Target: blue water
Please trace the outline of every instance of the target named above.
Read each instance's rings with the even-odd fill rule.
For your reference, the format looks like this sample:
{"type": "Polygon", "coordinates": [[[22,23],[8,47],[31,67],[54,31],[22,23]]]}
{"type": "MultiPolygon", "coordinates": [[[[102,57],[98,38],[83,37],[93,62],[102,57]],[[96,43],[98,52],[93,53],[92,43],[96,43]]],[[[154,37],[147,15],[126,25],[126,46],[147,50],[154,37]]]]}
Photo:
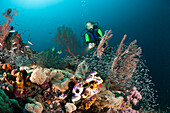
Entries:
{"type": "MultiPolygon", "coordinates": [[[[32,49],[37,51],[41,51],[47,48],[51,48],[55,45],[53,41],[57,31],[57,27],[64,25],[72,28],[74,32],[81,41],[83,39],[80,36],[81,31],[85,28],[85,22],[89,20],[98,22],[103,31],[111,29],[114,35],[108,44],[112,46],[117,46],[126,32],[127,36],[126,44],[137,38],[138,45],[142,47],[143,53],[143,57],[146,61],[146,65],[151,69],[149,74],[153,77],[153,81],[156,85],[155,89],[159,90],[158,91],[159,97],[159,102],[162,108],[170,107],[170,45],[170,0],[0,0],[0,15],[5,11],[3,10],[10,8],[14,9],[15,8],[18,10],[19,14],[18,16],[14,17],[14,22],[20,26],[14,25],[15,29],[19,31],[24,42],[27,43],[28,40],[33,43],[32,49]]],[[[1,15],[0,18],[1,23],[3,22],[3,18],[1,15]]]]}

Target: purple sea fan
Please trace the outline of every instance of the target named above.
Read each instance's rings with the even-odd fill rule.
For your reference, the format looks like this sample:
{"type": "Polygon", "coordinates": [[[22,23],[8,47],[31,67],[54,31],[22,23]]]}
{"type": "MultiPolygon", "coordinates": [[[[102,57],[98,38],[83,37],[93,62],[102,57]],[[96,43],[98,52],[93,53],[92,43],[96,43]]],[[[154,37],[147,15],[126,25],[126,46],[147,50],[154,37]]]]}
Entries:
{"type": "Polygon", "coordinates": [[[136,69],[137,63],[138,65],[140,55],[142,52],[141,48],[139,47],[137,47],[136,43],[137,41],[135,40],[132,42],[130,44],[123,52],[123,42],[126,38],[127,35],[125,34],[116,52],[116,56],[113,61],[110,72],[109,72],[108,76],[107,83],[110,83],[110,86],[108,86],[109,89],[114,90],[124,91],[124,92],[128,89],[130,89],[131,85],[131,78],[136,69]]]}

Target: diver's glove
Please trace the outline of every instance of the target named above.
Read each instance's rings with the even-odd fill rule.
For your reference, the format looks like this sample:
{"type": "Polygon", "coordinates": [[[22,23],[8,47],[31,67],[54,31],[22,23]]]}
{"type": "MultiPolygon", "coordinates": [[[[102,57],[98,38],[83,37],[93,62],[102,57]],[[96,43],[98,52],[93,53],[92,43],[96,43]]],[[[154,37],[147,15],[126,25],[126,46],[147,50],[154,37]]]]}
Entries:
{"type": "Polygon", "coordinates": [[[95,47],[95,43],[89,43],[88,48],[91,49],[95,47]]]}

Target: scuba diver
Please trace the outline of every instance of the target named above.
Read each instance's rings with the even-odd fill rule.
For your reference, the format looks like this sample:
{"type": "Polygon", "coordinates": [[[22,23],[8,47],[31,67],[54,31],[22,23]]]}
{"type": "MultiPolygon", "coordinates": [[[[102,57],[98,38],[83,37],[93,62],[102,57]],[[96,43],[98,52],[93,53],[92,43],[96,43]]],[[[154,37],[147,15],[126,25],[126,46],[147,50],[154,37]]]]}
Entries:
{"type": "Polygon", "coordinates": [[[85,30],[87,31],[84,35],[83,37],[85,38],[85,41],[88,47],[88,49],[91,49],[98,46],[102,37],[103,37],[102,31],[101,30],[97,23],[91,21],[87,21],[86,24],[86,30],[85,28],[82,32],[85,30]]]}
{"type": "MultiPolygon", "coordinates": [[[[101,28],[99,27],[97,22],[87,21],[86,24],[86,28],[81,32],[81,36],[84,37],[85,41],[85,42],[87,45],[89,50],[93,49],[94,47],[98,47],[99,44],[101,39],[102,39],[103,36],[101,28]],[[86,29],[86,32],[83,36],[82,34],[86,29]]],[[[110,54],[111,50],[111,48],[109,47],[107,47],[104,51],[105,54],[110,54]]],[[[106,40],[104,44],[103,43],[103,47],[104,49],[107,45],[108,46],[108,42],[106,40]]]]}

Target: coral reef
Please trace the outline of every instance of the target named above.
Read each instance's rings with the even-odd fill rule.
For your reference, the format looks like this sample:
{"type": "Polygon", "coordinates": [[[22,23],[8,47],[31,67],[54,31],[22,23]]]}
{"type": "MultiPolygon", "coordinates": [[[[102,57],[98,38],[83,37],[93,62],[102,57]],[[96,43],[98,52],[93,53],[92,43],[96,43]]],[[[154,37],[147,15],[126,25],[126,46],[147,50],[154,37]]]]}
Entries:
{"type": "MultiPolygon", "coordinates": [[[[65,70],[56,69],[52,68],[48,69],[49,68],[44,68],[34,65],[30,66],[25,66],[20,68],[20,73],[24,68],[29,78],[27,82],[24,86],[26,93],[27,94],[19,94],[24,96],[19,96],[15,95],[17,99],[24,98],[22,99],[30,97],[35,99],[35,102],[31,103],[26,101],[24,105],[21,104],[25,110],[30,111],[34,111],[38,109],[38,113],[42,111],[42,106],[43,106],[43,111],[50,112],[60,112],[69,111],[69,112],[73,111],[81,112],[85,109],[89,112],[119,112],[128,111],[139,112],[134,110],[131,101],[129,101],[128,96],[130,97],[137,98],[132,95],[134,95],[138,92],[134,89],[131,90],[135,92],[136,93],[131,94],[129,93],[125,93],[121,91],[112,91],[107,90],[105,85],[102,86],[101,84],[103,81],[101,78],[96,76],[97,72],[90,73],[86,78],[85,80],[83,76],[81,76],[81,77],[69,72],[65,70]],[[39,105],[35,108],[34,109],[30,106],[35,106],[37,105],[36,101],[41,103],[40,107],[41,109],[39,109],[39,105]],[[42,86],[47,79],[47,81],[48,87],[42,87],[42,86]],[[42,81],[38,82],[42,75],[43,78],[42,81]],[[32,81],[32,77],[34,77],[35,81],[32,81]],[[32,82],[36,81],[35,84],[32,82]],[[30,73],[30,77],[29,75],[28,73],[30,73]],[[27,93],[31,93],[30,95],[27,93]],[[31,76],[34,75],[36,76],[31,76]],[[131,95],[126,95],[129,94],[131,95]]],[[[18,76],[17,72],[11,71],[14,75],[18,76]]]]}
{"type": "MultiPolygon", "coordinates": [[[[125,50],[123,48],[130,48],[128,49],[130,50],[126,49],[126,52],[123,52],[124,56],[118,57],[120,58],[116,65],[120,64],[119,65],[121,66],[115,66],[115,70],[113,67],[113,62],[117,63],[116,62],[115,58],[117,57],[116,50],[113,48],[111,48],[112,53],[110,54],[103,54],[103,56],[108,56],[108,62],[106,62],[104,57],[101,58],[101,60],[100,64],[98,64],[98,60],[93,56],[95,54],[92,52],[85,56],[80,59],[78,59],[71,57],[68,56],[66,59],[71,65],[76,65],[76,66],[85,60],[88,65],[89,71],[94,71],[96,70],[101,77],[102,77],[107,88],[109,89],[111,88],[110,86],[113,88],[112,91],[117,91],[119,88],[119,91],[123,91],[122,93],[126,94],[127,89],[128,90],[130,91],[133,86],[137,87],[138,91],[141,92],[142,98],[137,106],[125,107],[128,108],[123,110],[128,111],[134,111],[129,109],[132,108],[137,109],[137,110],[133,112],[138,112],[139,109],[153,111],[153,109],[157,106],[156,101],[156,99],[154,95],[153,83],[151,82],[150,78],[147,73],[148,71],[148,69],[143,69],[145,66],[143,61],[141,60],[139,60],[141,52],[140,48],[137,47],[136,42],[137,41],[133,41],[129,46],[124,45],[123,42],[120,45],[123,47],[121,50],[119,46],[118,52],[125,50]],[[111,76],[108,77],[107,75],[113,74],[113,72],[109,70],[113,69],[116,73],[116,68],[118,73],[119,72],[120,76],[119,76],[117,72],[117,77],[111,76]],[[130,64],[127,66],[131,66],[128,71],[125,70],[127,65],[128,62],[130,64]],[[108,82],[108,79],[113,80],[117,85],[111,82],[108,82]],[[128,56],[133,60],[126,59],[128,56]],[[133,55],[137,52],[136,56],[133,55]],[[151,97],[146,96],[148,95],[151,95],[151,97]],[[123,63],[124,60],[127,63],[123,63]],[[138,57],[138,53],[140,53],[139,55],[138,57]],[[124,78],[128,77],[127,78],[127,79],[124,78]],[[130,53],[125,53],[128,52],[130,53]],[[125,68],[120,68],[123,67],[125,68]],[[122,72],[123,72],[125,73],[121,73],[122,72]],[[117,86],[115,87],[112,86],[117,86]],[[134,66],[133,64],[134,62],[134,66]]],[[[111,109],[110,109],[111,111],[113,110],[111,109]]]]}
{"type": "MultiPolygon", "coordinates": [[[[0,40],[1,44],[0,53],[0,97],[1,101],[0,111],[7,112],[22,112],[45,113],[58,112],[62,113],[66,112],[71,113],[82,113],[86,112],[93,113],[111,113],[132,112],[136,113],[143,112],[147,110],[152,110],[156,106],[154,98],[154,90],[151,81],[147,72],[147,68],[143,70],[144,64],[141,59],[142,49],[136,45],[136,40],[132,42],[127,46],[123,43],[127,35],[124,36],[117,50],[115,48],[111,47],[109,54],[103,51],[108,47],[102,45],[112,37],[111,30],[106,31],[96,50],[92,50],[86,55],[80,57],[80,52],[84,51],[72,30],[73,29],[63,26],[58,28],[57,34],[55,38],[55,43],[59,45],[65,52],[71,55],[64,58],[59,52],[54,49],[48,49],[39,53],[32,50],[28,45],[23,43],[19,32],[11,33],[8,32],[12,29],[9,24],[12,20],[12,13],[13,9],[9,9],[3,14],[7,20],[0,28],[1,35],[0,40]]],[[[13,15],[17,15],[18,11],[14,11],[13,15]]]]}

